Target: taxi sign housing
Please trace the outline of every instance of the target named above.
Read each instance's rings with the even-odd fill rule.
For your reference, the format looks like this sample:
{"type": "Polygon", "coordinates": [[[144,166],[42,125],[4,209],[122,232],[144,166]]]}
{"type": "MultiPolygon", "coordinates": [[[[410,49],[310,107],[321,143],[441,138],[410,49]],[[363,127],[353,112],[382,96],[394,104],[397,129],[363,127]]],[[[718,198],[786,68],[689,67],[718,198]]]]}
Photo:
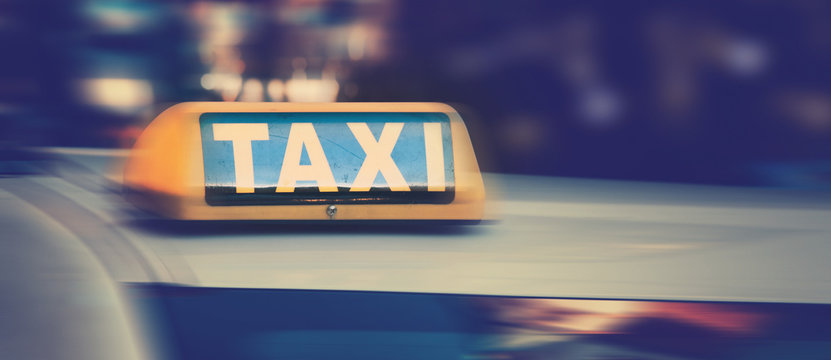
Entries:
{"type": "Polygon", "coordinates": [[[169,218],[194,220],[482,220],[484,203],[484,186],[466,127],[457,112],[448,105],[436,103],[273,103],[194,102],[175,105],[162,113],[140,135],[126,163],[124,181],[129,200],[138,206],[169,218]]]}

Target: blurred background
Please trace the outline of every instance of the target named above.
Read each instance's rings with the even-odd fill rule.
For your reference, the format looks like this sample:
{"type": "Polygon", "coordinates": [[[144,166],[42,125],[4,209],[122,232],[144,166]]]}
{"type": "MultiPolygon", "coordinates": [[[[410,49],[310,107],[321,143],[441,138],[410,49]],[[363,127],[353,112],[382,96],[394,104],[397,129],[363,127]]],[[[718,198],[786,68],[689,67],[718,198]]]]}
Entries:
{"type": "Polygon", "coordinates": [[[314,0],[211,1],[173,0],[0,0],[0,149],[35,146],[129,147],[144,126],[164,108],[182,101],[437,101],[453,104],[467,121],[483,170],[509,173],[730,185],[831,189],[831,2],[820,0],[758,0],[659,2],[650,1],[314,0]]]}

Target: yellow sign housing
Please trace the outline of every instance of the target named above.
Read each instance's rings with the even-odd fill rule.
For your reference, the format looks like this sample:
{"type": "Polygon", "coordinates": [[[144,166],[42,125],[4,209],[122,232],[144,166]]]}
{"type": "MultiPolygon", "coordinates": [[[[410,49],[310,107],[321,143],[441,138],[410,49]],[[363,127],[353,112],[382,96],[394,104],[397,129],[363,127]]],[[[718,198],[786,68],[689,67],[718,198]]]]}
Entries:
{"type": "Polygon", "coordinates": [[[124,183],[128,200],[139,207],[169,218],[188,220],[481,220],[484,212],[484,184],[467,130],[460,116],[451,106],[438,103],[275,103],[193,102],[178,104],[161,113],[139,136],[125,166],[124,183]]]}

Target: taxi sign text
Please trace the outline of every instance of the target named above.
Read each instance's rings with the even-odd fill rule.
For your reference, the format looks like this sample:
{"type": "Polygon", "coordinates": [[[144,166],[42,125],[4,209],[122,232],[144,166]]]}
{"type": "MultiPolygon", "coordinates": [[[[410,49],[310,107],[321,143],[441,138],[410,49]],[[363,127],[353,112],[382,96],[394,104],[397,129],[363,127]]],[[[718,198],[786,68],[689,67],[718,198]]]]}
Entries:
{"type": "Polygon", "coordinates": [[[205,113],[200,116],[204,167],[206,201],[211,205],[242,205],[318,203],[448,203],[453,200],[455,183],[449,118],[443,113],[205,113]]]}

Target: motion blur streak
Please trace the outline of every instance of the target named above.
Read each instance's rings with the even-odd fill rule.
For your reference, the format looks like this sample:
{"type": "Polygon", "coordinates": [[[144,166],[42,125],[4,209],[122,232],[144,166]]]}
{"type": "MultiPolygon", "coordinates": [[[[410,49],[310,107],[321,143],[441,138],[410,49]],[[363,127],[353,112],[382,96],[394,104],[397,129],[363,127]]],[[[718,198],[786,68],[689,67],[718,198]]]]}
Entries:
{"type": "Polygon", "coordinates": [[[21,199],[21,181],[12,179],[0,185],[0,226],[3,230],[0,242],[0,275],[0,320],[0,351],[5,359],[145,359],[148,351],[152,351],[141,339],[136,315],[123,296],[122,289],[113,282],[112,274],[102,266],[98,257],[72,232],[45,214],[37,207],[21,199]]]}
{"type": "Polygon", "coordinates": [[[146,80],[119,78],[102,78],[100,79],[89,79],[82,82],[82,89],[91,103],[95,105],[111,109],[115,111],[129,114],[153,104],[153,94],[150,82],[146,80]]]}
{"type": "Polygon", "coordinates": [[[150,313],[156,314],[158,331],[178,333],[182,338],[170,351],[188,359],[236,357],[241,352],[248,359],[340,358],[351,359],[584,359],[588,358],[613,359],[776,359],[781,358],[820,359],[831,350],[831,335],[822,329],[831,312],[830,305],[722,302],[678,302],[500,297],[463,295],[335,291],[228,289],[134,284],[129,291],[150,313]],[[223,306],[223,312],[203,311],[223,306]],[[168,314],[174,314],[176,321],[170,321],[168,314]]]}
{"type": "Polygon", "coordinates": [[[0,13],[0,359],[129,359],[152,358],[414,359],[831,359],[831,0],[639,1],[635,0],[1,0],[0,13]],[[123,200],[122,161],[149,121],[172,104],[188,101],[350,102],[433,101],[451,104],[464,119],[499,221],[450,228],[406,224],[333,226],[236,222],[176,222],[141,212],[123,200]]]}

